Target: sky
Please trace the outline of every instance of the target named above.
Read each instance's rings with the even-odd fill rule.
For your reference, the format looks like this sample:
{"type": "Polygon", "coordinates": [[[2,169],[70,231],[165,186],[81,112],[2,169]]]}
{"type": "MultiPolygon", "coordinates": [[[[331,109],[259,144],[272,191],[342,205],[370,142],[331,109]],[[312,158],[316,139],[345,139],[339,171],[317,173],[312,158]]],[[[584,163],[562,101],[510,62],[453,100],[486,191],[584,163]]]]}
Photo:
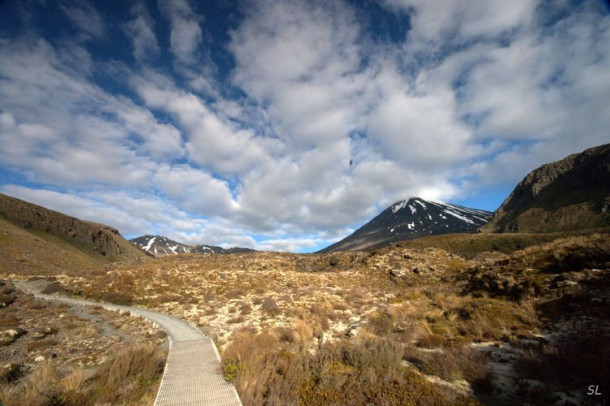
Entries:
{"type": "Polygon", "coordinates": [[[543,164],[610,141],[610,16],[604,1],[536,0],[364,0],[360,1],[272,0],[235,1],[149,0],[5,0],[0,2],[0,192],[81,218],[111,225],[129,239],[146,234],[163,235],[183,243],[249,247],[264,250],[312,252],[343,238],[396,201],[415,196],[494,211],[528,172],[543,164]]]}

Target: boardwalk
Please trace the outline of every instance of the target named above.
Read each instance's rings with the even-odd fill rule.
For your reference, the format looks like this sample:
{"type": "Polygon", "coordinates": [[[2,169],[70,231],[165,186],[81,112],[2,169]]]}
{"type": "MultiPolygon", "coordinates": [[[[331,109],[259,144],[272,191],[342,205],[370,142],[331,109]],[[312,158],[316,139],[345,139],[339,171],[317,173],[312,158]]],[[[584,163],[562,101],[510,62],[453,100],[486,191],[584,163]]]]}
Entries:
{"type": "Polygon", "coordinates": [[[187,406],[192,405],[237,406],[242,405],[234,386],[225,381],[220,370],[220,358],[215,345],[211,339],[204,335],[188,323],[171,316],[148,310],[137,308],[62,297],[45,295],[29,290],[25,284],[19,284],[22,288],[43,299],[83,305],[100,305],[111,310],[128,311],[133,314],[143,316],[167,332],[170,338],[170,349],[165,369],[154,405],[159,406],[167,406],[174,405],[187,406]]]}

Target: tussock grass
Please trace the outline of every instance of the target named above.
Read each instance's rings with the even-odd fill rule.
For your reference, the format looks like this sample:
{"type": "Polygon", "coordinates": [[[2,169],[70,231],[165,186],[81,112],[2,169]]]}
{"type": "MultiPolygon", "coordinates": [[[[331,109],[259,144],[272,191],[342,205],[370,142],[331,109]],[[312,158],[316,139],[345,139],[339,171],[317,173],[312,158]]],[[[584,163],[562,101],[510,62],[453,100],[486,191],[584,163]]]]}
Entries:
{"type": "MultiPolygon", "coordinates": [[[[391,340],[372,337],[360,339],[352,342],[345,341],[323,344],[312,354],[297,345],[310,334],[311,329],[305,329],[306,334],[294,341],[285,339],[286,331],[265,331],[257,334],[251,328],[236,332],[231,344],[223,354],[223,362],[225,377],[235,384],[245,405],[274,404],[323,405],[350,404],[419,404],[423,405],[442,404],[477,404],[476,400],[449,390],[440,389],[425,379],[415,371],[404,366],[402,362],[402,348],[391,340]]],[[[304,330],[302,326],[295,326],[295,330],[304,330]]]]}
{"type": "Polygon", "coordinates": [[[150,399],[156,392],[156,385],[163,370],[164,354],[157,348],[151,345],[129,345],[120,351],[95,374],[89,377],[81,369],[64,370],[57,362],[47,361],[37,366],[35,370],[21,381],[22,385],[5,385],[0,388],[0,403],[5,406],[23,406],[70,405],[79,406],[99,404],[138,404],[142,398],[150,399]]]}

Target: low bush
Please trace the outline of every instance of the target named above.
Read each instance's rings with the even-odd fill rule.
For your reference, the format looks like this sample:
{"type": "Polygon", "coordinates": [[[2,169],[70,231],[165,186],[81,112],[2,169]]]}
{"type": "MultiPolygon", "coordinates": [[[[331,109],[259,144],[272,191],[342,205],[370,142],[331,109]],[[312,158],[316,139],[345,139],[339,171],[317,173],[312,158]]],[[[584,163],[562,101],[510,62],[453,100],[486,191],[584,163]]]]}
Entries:
{"type": "Polygon", "coordinates": [[[263,301],[261,305],[262,310],[263,310],[273,316],[278,314],[279,312],[279,308],[275,299],[271,298],[272,297],[268,297],[263,300],[263,301]]]}
{"type": "Polygon", "coordinates": [[[384,404],[388,405],[411,404],[476,404],[475,400],[441,389],[402,365],[402,349],[391,340],[372,337],[360,339],[352,342],[344,341],[322,344],[314,354],[295,344],[311,334],[308,325],[295,325],[293,329],[283,328],[274,333],[268,331],[257,334],[251,329],[242,329],[235,332],[229,345],[223,354],[223,369],[226,379],[235,384],[244,405],[274,404],[319,405],[355,404],[384,404]]]}
{"type": "Polygon", "coordinates": [[[129,306],[129,305],[133,304],[133,296],[120,292],[108,292],[103,295],[102,298],[103,301],[119,305],[129,306]]]}

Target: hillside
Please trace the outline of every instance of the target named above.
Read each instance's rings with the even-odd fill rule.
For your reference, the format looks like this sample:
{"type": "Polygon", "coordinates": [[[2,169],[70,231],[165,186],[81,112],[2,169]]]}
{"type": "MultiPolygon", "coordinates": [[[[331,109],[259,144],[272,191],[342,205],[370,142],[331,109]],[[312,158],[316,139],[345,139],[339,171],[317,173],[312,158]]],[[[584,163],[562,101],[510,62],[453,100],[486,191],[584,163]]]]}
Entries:
{"type": "Polygon", "coordinates": [[[57,271],[82,268],[86,269],[110,262],[149,260],[151,257],[125,240],[116,229],[101,224],[80,220],[52,210],[8,196],[0,194],[0,221],[3,231],[0,237],[0,253],[5,259],[2,266],[7,271],[25,267],[33,267],[47,273],[53,273],[57,271]]]}
{"type": "Polygon", "coordinates": [[[491,214],[487,211],[472,209],[461,206],[415,198],[411,198],[394,204],[344,239],[320,251],[321,252],[329,252],[351,250],[360,250],[399,241],[410,240],[426,236],[459,233],[471,233],[476,231],[478,227],[486,223],[491,214]]]}
{"type": "Polygon", "coordinates": [[[543,165],[526,176],[503,203],[486,225],[481,228],[481,232],[531,232],[535,233],[567,230],[588,229],[610,226],[610,143],[600,146],[588,149],[581,153],[571,155],[559,161],[543,165]]]}

